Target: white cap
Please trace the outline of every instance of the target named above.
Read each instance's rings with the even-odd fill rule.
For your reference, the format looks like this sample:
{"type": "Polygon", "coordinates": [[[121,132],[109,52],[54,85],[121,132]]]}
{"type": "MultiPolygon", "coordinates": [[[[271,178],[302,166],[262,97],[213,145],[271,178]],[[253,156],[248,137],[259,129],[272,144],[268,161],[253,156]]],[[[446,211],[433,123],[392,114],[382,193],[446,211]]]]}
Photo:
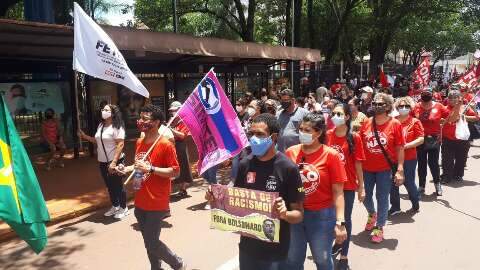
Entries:
{"type": "Polygon", "coordinates": [[[370,86],[366,86],[360,89],[362,90],[360,91],[368,93],[372,93],[374,92],[373,90],[370,86]]]}
{"type": "Polygon", "coordinates": [[[178,110],[181,106],[182,108],[182,104],[178,101],[173,101],[170,106],[169,111],[176,110],[178,110]]]}

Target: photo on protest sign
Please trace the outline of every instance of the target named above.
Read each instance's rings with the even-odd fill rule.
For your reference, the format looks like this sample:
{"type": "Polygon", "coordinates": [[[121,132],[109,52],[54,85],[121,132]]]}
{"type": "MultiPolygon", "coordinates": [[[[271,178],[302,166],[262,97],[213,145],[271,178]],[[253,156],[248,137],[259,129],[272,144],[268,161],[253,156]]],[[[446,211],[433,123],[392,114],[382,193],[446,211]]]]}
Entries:
{"type": "Polygon", "coordinates": [[[211,223],[210,228],[239,233],[245,236],[255,238],[264,241],[278,243],[280,235],[280,221],[277,215],[273,211],[275,199],[279,196],[278,192],[265,192],[247,189],[224,186],[225,185],[212,185],[212,192],[215,199],[212,203],[211,216],[211,223]]]}

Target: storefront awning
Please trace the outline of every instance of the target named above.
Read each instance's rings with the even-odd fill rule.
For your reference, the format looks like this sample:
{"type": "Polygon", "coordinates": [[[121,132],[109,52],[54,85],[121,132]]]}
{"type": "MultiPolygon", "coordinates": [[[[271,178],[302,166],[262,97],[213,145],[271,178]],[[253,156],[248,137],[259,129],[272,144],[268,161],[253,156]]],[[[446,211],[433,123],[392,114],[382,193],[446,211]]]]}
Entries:
{"type": "MultiPolygon", "coordinates": [[[[180,34],[107,26],[102,26],[114,41],[127,59],[143,62],[167,62],[178,61],[198,64],[207,63],[231,63],[266,64],[284,60],[296,60],[310,62],[317,62],[321,60],[320,51],[311,49],[267,45],[248,42],[244,42],[213,38],[203,38],[180,34]]],[[[0,59],[15,59],[57,61],[71,61],[73,48],[73,27],[69,26],[31,22],[0,19],[0,59]]]]}

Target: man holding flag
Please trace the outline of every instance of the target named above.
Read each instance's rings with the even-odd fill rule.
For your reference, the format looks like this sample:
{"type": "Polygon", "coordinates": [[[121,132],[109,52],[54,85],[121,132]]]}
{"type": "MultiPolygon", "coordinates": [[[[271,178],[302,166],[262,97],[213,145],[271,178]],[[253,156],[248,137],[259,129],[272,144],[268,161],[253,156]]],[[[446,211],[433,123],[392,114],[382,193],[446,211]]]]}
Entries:
{"type": "Polygon", "coordinates": [[[0,219],[6,222],[36,253],[40,253],[45,247],[47,243],[47,233],[45,223],[50,220],[48,212],[38,181],[31,163],[20,137],[17,132],[5,102],[0,95],[0,219]]]}

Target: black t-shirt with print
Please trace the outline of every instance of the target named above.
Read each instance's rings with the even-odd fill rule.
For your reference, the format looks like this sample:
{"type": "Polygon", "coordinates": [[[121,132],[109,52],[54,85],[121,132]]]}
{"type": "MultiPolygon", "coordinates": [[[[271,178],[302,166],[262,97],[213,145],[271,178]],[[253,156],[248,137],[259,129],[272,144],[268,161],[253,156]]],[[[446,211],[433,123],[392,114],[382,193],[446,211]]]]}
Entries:
{"type": "MultiPolygon", "coordinates": [[[[272,192],[279,192],[279,194],[284,200],[290,211],[289,203],[302,203],[304,197],[303,186],[297,166],[281,152],[278,152],[270,161],[260,161],[255,156],[250,155],[242,159],[239,166],[238,173],[235,183],[235,187],[272,192]],[[254,182],[250,176],[250,181],[247,181],[247,176],[250,171],[255,174],[254,182]]],[[[271,243],[243,236],[241,236],[239,247],[241,252],[246,252],[251,256],[262,260],[273,261],[286,259],[290,241],[290,224],[281,219],[280,232],[280,243],[271,243]]]]}

